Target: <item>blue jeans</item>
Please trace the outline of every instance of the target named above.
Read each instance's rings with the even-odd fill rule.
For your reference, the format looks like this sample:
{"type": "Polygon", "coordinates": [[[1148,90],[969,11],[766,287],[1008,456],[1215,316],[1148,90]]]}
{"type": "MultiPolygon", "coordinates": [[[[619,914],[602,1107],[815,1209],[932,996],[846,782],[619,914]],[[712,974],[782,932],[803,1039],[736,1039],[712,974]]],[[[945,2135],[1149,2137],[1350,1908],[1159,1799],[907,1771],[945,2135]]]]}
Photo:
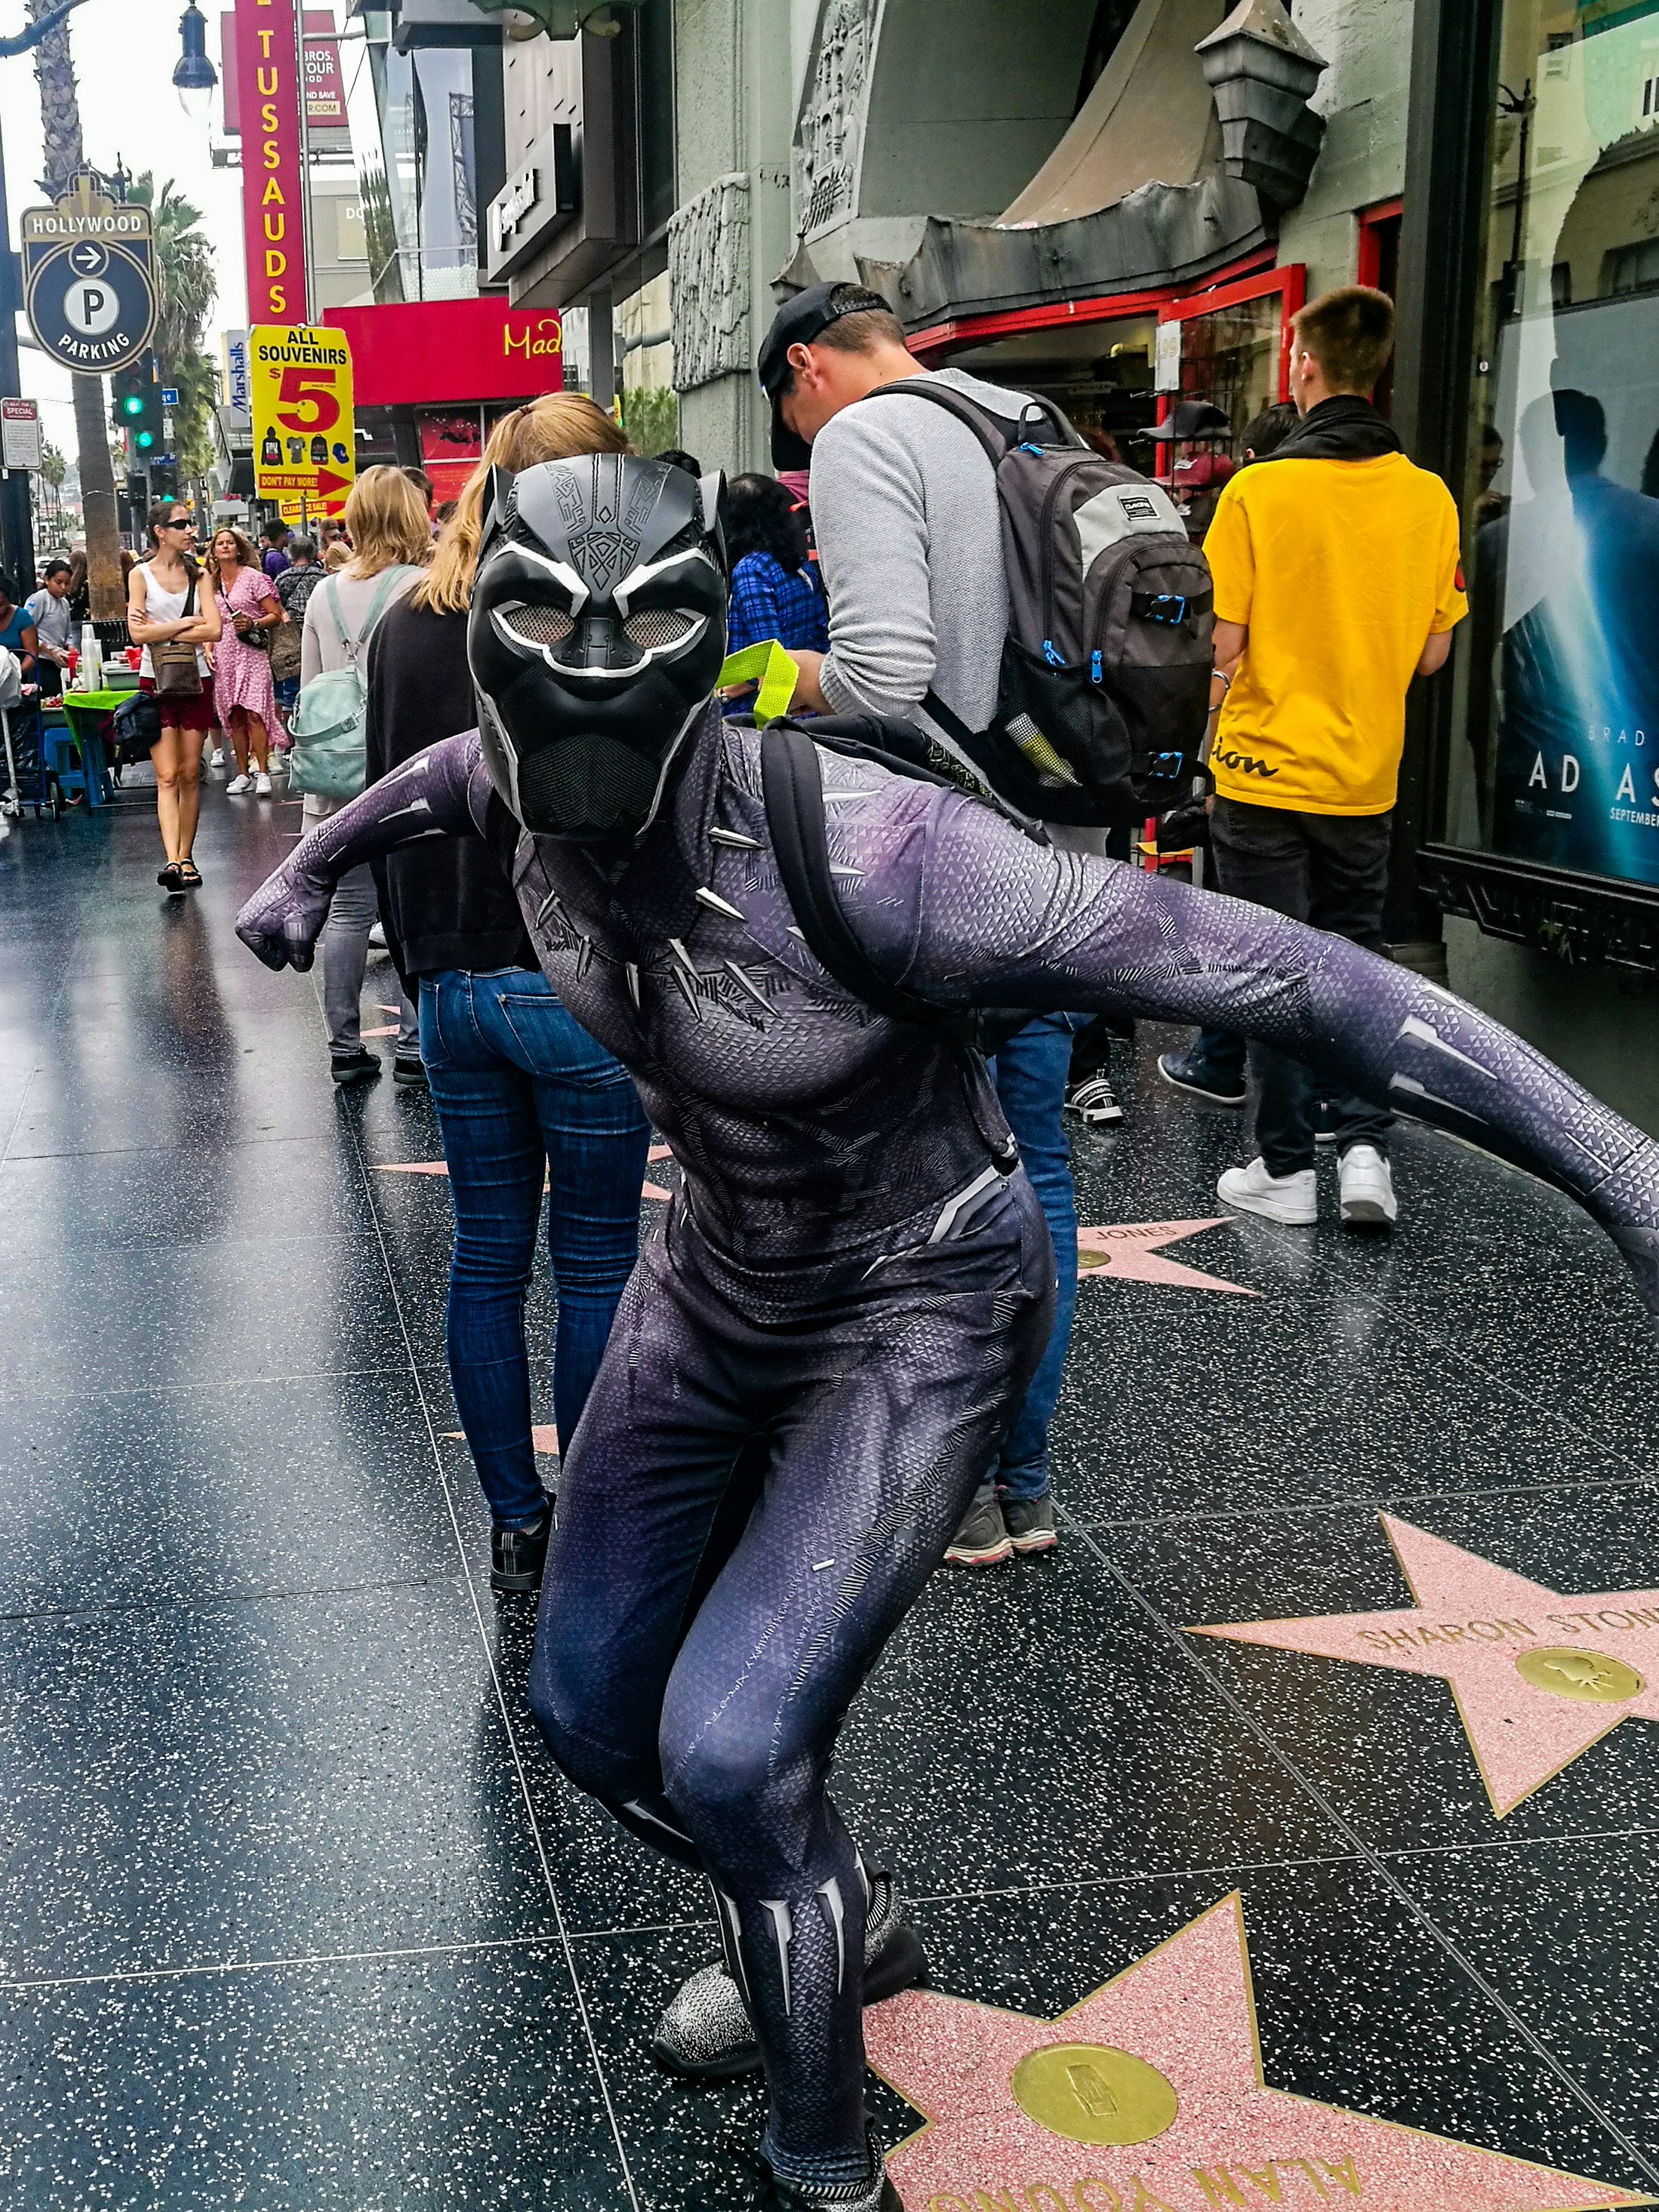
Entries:
{"type": "Polygon", "coordinates": [[[531,1387],[523,1318],[546,1176],[548,1180],[548,1246],[557,1302],[552,1399],[562,1449],[568,1449],[599,1364],[617,1304],[635,1263],[649,1127],[626,1071],[574,1021],[539,971],[510,969],[482,975],[452,969],[420,979],[420,1042],[448,1163],[456,1224],[447,1302],[447,1351],[456,1403],[483,1492],[497,1526],[528,1526],[540,1516],[544,1498],[532,1450],[531,1387]]]}
{"type": "Polygon", "coordinates": [[[1050,1485],[1048,1436],[1067,1351],[1077,1291],[1077,1222],[1068,1142],[1062,1127],[1062,1114],[1073,1036],[1087,1017],[1060,1013],[1041,1016],[1002,1044],[992,1066],[1000,1100],[1045,1217],[1054,1249],[1058,1278],[1054,1321],[1044,1355],[1004,1438],[995,1476],[996,1486],[1012,1498],[1030,1499],[1046,1495],[1050,1485]]]}

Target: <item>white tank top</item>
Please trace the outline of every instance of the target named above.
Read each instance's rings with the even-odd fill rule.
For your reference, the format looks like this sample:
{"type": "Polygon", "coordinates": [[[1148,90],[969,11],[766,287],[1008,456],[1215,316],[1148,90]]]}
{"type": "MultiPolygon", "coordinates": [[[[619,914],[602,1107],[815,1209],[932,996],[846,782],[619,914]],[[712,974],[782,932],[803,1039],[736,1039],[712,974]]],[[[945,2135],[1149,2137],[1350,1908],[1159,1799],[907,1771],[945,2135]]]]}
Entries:
{"type": "MultiPolygon", "coordinates": [[[[182,620],[189,587],[175,591],[162,588],[153,574],[150,563],[140,563],[139,572],[144,580],[146,617],[157,623],[182,620]]],[[[149,646],[143,648],[140,675],[153,679],[155,672],[149,646]]],[[[205,678],[209,672],[205,653],[198,647],[197,653],[198,672],[205,678]]],[[[201,609],[203,584],[198,576],[196,609],[201,609]]]]}

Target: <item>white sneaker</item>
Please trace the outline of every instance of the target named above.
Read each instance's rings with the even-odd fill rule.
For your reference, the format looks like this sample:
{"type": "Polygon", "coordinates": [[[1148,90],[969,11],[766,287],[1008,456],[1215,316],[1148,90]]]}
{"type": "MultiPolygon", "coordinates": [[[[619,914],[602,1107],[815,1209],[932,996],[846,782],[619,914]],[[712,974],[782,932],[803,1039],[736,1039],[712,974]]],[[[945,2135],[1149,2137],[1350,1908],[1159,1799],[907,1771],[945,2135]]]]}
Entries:
{"type": "Polygon", "coordinates": [[[224,764],[224,756],[222,749],[215,748],[210,754],[208,765],[210,770],[221,769],[224,764]]]}
{"type": "Polygon", "coordinates": [[[244,772],[232,778],[226,787],[228,794],[237,794],[247,793],[253,788],[253,778],[244,772]]]}
{"type": "Polygon", "coordinates": [[[1317,1219],[1317,1182],[1316,1170],[1310,1168],[1279,1178],[1268,1172],[1264,1160],[1258,1156],[1245,1167],[1231,1169],[1221,1176],[1216,1188],[1222,1201],[1237,1209],[1255,1213],[1283,1225],[1311,1225],[1317,1219]]]}
{"type": "Polygon", "coordinates": [[[1374,1146],[1364,1143],[1352,1146],[1340,1158],[1338,1170],[1341,1221],[1361,1227],[1391,1227],[1399,1213],[1389,1162],[1374,1146]]]}
{"type": "Polygon", "coordinates": [[[260,771],[254,781],[254,793],[258,796],[268,796],[271,794],[272,787],[270,775],[267,772],[260,771]]]}

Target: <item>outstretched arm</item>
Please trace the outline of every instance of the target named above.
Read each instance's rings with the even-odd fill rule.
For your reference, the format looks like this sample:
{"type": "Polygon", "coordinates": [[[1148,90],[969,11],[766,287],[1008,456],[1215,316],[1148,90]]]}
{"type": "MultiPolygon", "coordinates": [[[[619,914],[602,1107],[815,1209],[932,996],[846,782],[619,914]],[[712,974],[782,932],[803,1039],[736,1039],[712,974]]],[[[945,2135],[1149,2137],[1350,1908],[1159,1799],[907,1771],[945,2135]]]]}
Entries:
{"type": "Polygon", "coordinates": [[[1610,1231],[1636,1274],[1649,1305],[1659,1313],[1659,1144],[1612,1111],[1500,1023],[1409,970],[1351,944],[1267,911],[1119,865],[1036,844],[987,808],[951,794],[929,794],[920,854],[909,847],[915,887],[902,902],[849,902],[849,916],[888,973],[937,1002],[1117,1012],[1229,1030],[1261,1040],[1328,1073],[1339,1085],[1461,1136],[1565,1188],[1610,1231]]]}
{"type": "Polygon", "coordinates": [[[462,835],[481,825],[489,788],[476,731],[443,740],[398,766],[338,812],[320,822],[246,904],[237,918],[237,934],[270,968],[309,969],[336,884],[348,870],[423,837],[462,835]]]}

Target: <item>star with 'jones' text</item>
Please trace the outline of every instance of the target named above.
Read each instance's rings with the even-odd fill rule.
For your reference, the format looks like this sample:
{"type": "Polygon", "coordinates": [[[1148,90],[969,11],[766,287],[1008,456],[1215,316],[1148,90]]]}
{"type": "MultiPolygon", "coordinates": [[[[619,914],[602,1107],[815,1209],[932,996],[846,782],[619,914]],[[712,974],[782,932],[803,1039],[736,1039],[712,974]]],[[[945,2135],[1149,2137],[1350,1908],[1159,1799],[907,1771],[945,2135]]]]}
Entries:
{"type": "Polygon", "coordinates": [[[1659,1590],[1565,1595],[1386,1514],[1380,1518],[1417,1605],[1408,1609],[1201,1627],[1189,1632],[1440,1678],[1448,1682],[1493,1810],[1501,1818],[1629,1717],[1659,1719],[1659,1590]]]}
{"type": "Polygon", "coordinates": [[[908,2212],[1194,2212],[1278,2205],[1294,2212],[1583,2212],[1655,2203],[1653,2198],[1267,2087],[1263,2072],[1240,1897],[1234,1893],[1054,2021],[915,1989],[872,2008],[864,2017],[870,2064],[925,2117],[925,2124],[888,2155],[888,2169],[908,2212]]]}
{"type": "Polygon", "coordinates": [[[1079,1279],[1113,1279],[1249,1296],[1258,1295],[1244,1287],[1163,1256],[1163,1247],[1215,1227],[1235,1225],[1235,1217],[1079,1227],[1079,1279]]]}

